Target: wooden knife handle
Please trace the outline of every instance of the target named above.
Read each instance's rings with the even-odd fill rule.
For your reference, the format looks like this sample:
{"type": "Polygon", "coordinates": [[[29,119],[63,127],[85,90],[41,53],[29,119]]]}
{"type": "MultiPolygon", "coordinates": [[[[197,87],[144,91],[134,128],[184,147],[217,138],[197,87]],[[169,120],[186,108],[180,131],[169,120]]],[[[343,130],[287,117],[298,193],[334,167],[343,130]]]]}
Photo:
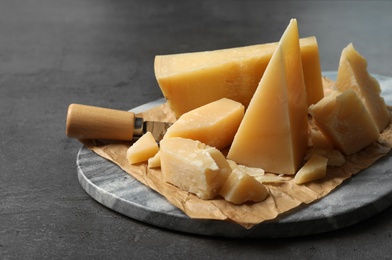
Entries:
{"type": "Polygon", "coordinates": [[[135,119],[135,114],[132,112],[103,108],[77,104],[71,104],[68,109],[66,127],[66,134],[68,137],[80,139],[99,139],[122,140],[132,140],[134,131],[135,119]]]}

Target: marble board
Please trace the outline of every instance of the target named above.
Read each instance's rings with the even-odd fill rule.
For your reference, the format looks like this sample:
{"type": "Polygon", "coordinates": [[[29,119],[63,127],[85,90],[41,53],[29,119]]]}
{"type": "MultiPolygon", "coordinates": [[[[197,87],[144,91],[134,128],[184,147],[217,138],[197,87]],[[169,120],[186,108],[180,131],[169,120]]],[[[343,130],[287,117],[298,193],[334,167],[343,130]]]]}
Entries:
{"type": "MultiPolygon", "coordinates": [[[[323,198],[309,205],[302,206],[274,220],[263,222],[250,229],[246,229],[234,223],[216,220],[191,219],[170,203],[162,196],[139,182],[116,165],[99,156],[83,146],[78,153],[76,162],[77,166],[78,179],[82,187],[91,197],[103,205],[117,212],[129,217],[151,225],[171,230],[194,234],[225,237],[250,237],[257,238],[288,237],[308,235],[336,230],[362,221],[380,212],[392,204],[392,158],[391,153],[378,161],[373,165],[345,181],[339,187],[323,198]]],[[[392,78],[378,75],[373,75],[380,83],[382,90],[382,94],[387,104],[392,105],[392,78]]],[[[132,109],[136,113],[141,112],[165,102],[163,98],[132,109]]],[[[326,77],[336,79],[336,72],[323,72],[326,77]]]]}

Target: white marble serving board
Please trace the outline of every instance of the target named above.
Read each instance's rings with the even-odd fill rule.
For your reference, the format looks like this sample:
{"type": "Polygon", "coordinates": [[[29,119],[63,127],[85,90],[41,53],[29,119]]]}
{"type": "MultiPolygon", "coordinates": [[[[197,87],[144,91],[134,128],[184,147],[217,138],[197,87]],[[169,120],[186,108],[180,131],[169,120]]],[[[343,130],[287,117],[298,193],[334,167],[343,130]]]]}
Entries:
{"type": "MultiPolygon", "coordinates": [[[[82,147],[77,156],[77,162],[78,178],[81,185],[90,196],[107,207],[134,219],[156,226],[167,229],[189,233],[213,236],[232,237],[255,237],[259,238],[276,237],[289,237],[320,233],[339,229],[357,223],[378,213],[392,204],[392,158],[391,153],[357,175],[347,180],[340,186],[328,195],[314,203],[300,207],[274,220],[261,223],[250,229],[246,229],[236,224],[224,221],[192,219],[171,204],[162,196],[136,180],[116,165],[97,155],[85,147],[82,147]]],[[[378,75],[374,75],[380,83],[382,90],[382,94],[387,104],[392,105],[392,78],[378,75]]],[[[163,103],[165,99],[159,99],[131,110],[135,112],[141,112],[163,103]]],[[[324,75],[336,79],[336,72],[325,72],[324,75]]]]}

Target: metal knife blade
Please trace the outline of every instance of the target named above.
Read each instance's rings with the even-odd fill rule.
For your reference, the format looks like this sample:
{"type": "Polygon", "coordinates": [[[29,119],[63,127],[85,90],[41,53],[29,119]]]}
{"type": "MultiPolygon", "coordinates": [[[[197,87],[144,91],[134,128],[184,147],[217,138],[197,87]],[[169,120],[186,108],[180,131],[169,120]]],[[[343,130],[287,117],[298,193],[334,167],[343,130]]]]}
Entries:
{"type": "Polygon", "coordinates": [[[173,124],[168,122],[150,121],[145,121],[141,118],[135,117],[134,132],[133,139],[137,139],[147,132],[151,132],[155,140],[158,142],[162,139],[165,134],[167,130],[167,129],[173,124]]]}
{"type": "Polygon", "coordinates": [[[68,137],[80,139],[98,139],[131,141],[139,138],[148,131],[151,132],[157,142],[161,140],[172,123],[151,121],[144,121],[143,118],[136,117],[133,112],[112,109],[76,104],[71,104],[68,109],[66,127],[66,134],[68,137]]]}

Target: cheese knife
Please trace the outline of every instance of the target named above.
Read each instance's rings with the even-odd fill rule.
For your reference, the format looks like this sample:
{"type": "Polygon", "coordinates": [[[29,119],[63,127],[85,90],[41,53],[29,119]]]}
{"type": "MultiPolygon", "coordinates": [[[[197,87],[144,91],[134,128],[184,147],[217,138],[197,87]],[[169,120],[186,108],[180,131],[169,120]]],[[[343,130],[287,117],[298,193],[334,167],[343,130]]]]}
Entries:
{"type": "Polygon", "coordinates": [[[118,140],[131,141],[139,138],[148,131],[151,132],[157,142],[161,140],[166,132],[167,128],[173,123],[150,121],[144,121],[143,118],[136,117],[135,113],[131,112],[106,108],[77,104],[71,104],[68,108],[66,124],[66,134],[68,137],[80,139],[95,139],[118,140]]]}

